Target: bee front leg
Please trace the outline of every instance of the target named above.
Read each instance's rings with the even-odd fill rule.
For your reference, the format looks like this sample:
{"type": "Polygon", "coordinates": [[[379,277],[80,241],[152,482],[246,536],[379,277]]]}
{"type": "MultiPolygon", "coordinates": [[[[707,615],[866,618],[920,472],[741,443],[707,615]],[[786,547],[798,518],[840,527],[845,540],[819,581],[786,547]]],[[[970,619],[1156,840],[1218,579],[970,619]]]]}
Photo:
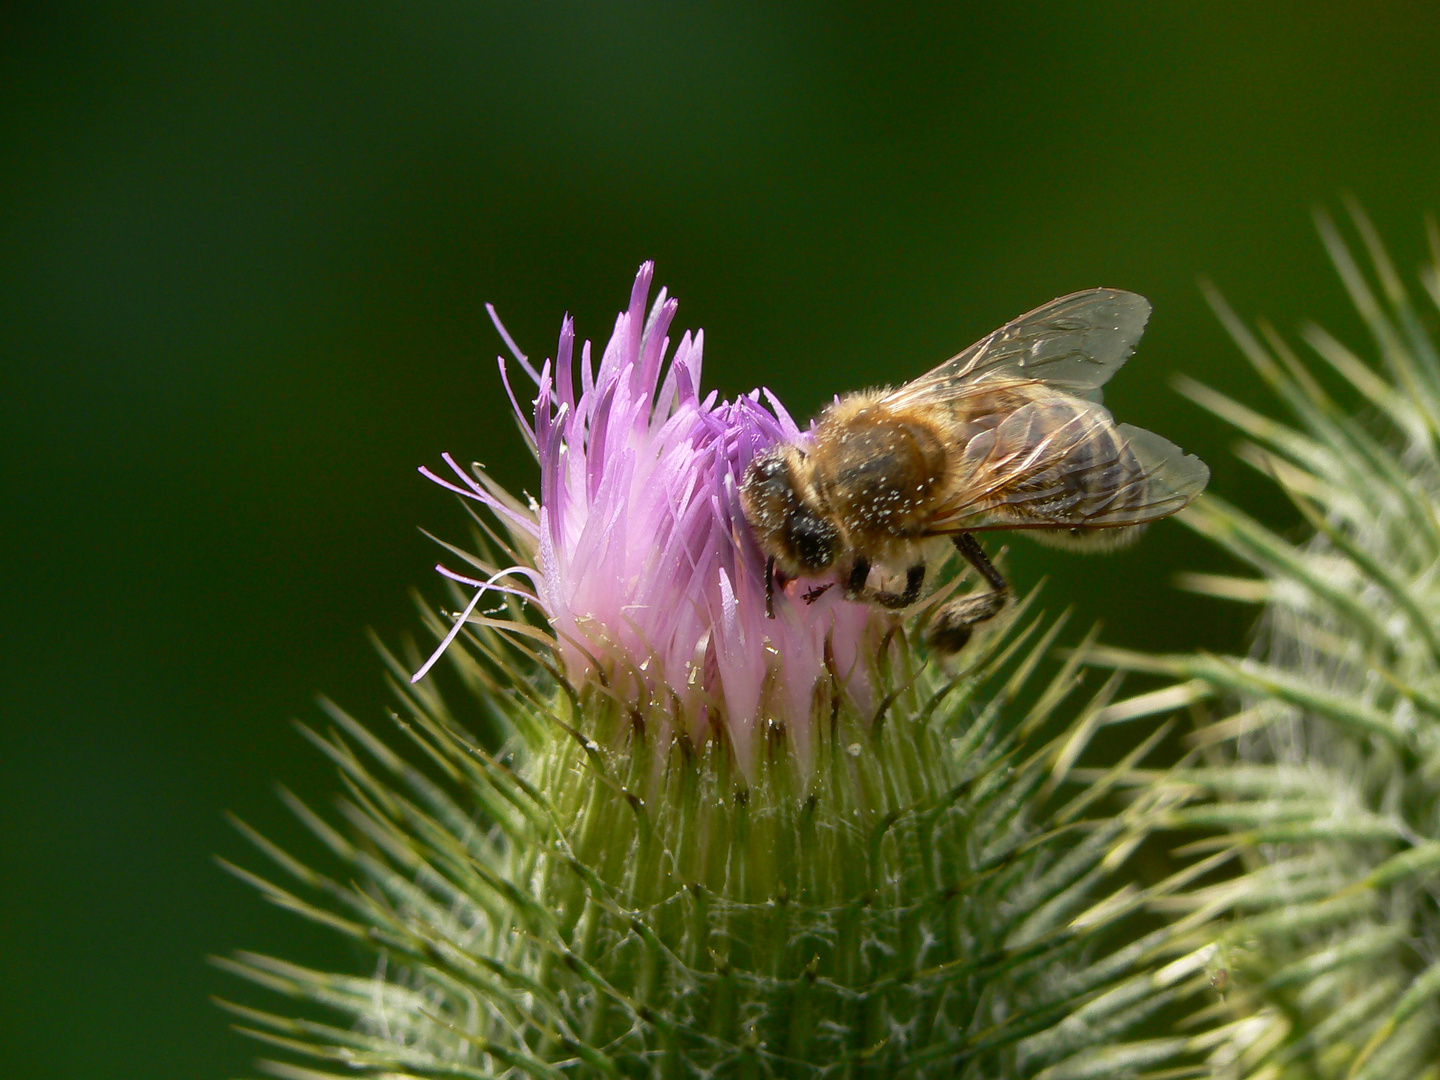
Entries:
{"type": "Polygon", "coordinates": [[[931,647],[942,653],[957,653],[970,639],[974,625],[992,618],[1002,610],[1009,597],[1009,585],[990,561],[977,541],[969,533],[959,533],[951,538],[959,551],[991,586],[990,590],[974,595],[968,595],[944,605],[935,614],[926,633],[926,638],[931,647]]]}

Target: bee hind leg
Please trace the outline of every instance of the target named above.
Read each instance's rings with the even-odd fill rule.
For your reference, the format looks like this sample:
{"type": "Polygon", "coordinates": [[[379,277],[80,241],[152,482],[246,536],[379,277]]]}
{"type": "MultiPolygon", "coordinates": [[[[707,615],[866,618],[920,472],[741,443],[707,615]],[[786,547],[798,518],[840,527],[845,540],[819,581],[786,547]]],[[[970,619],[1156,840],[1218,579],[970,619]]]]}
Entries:
{"type": "Polygon", "coordinates": [[[1004,578],[989,560],[980,545],[970,533],[960,533],[952,535],[952,541],[957,549],[966,559],[987,581],[995,592],[1008,593],[1010,587],[1004,578]]]}
{"type": "Polygon", "coordinates": [[[987,591],[975,596],[969,596],[950,602],[937,610],[926,630],[925,639],[932,649],[945,654],[957,653],[968,643],[975,625],[992,618],[1002,610],[1007,600],[1007,594],[996,591],[987,591]]]}
{"type": "Polygon", "coordinates": [[[992,588],[977,595],[966,595],[943,606],[934,614],[926,633],[926,639],[931,647],[942,653],[957,653],[970,639],[974,625],[994,617],[1003,609],[1009,597],[1009,585],[990,561],[977,541],[969,533],[959,533],[952,538],[957,549],[992,588]]]}

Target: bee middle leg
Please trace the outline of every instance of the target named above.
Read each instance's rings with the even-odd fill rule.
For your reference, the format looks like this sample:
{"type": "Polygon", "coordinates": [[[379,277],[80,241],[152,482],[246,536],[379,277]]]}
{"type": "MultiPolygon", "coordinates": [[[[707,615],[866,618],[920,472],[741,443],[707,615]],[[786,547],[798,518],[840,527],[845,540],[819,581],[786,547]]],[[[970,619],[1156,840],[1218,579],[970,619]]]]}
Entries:
{"type": "Polygon", "coordinates": [[[870,567],[869,560],[860,555],[855,561],[850,574],[846,591],[847,598],[867,601],[888,609],[903,609],[918,601],[924,583],[926,568],[923,562],[910,567],[906,575],[906,586],[903,592],[867,589],[866,583],[870,567]]]}
{"type": "Polygon", "coordinates": [[[906,576],[906,584],[904,592],[876,591],[870,595],[870,599],[878,605],[892,609],[902,609],[916,602],[919,598],[926,574],[926,565],[922,563],[909,567],[906,576]]]}
{"type": "Polygon", "coordinates": [[[991,588],[976,595],[968,595],[950,602],[936,612],[926,633],[927,642],[938,651],[945,653],[958,652],[970,639],[974,625],[992,618],[1002,610],[1009,597],[1009,585],[990,561],[977,541],[969,533],[960,533],[951,537],[955,546],[971,565],[984,577],[991,588]]]}

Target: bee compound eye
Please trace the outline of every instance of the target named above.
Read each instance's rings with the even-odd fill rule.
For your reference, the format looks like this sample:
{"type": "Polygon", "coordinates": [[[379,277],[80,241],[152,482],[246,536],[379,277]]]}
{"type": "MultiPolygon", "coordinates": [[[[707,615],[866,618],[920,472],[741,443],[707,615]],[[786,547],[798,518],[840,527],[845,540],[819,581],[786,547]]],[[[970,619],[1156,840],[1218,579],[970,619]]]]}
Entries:
{"type": "Polygon", "coordinates": [[[780,519],[796,506],[798,501],[788,463],[780,452],[771,451],[753,460],[747,468],[742,481],[742,493],[755,513],[768,516],[774,514],[780,519]]]}
{"type": "Polygon", "coordinates": [[[812,572],[822,571],[833,564],[838,533],[831,523],[806,510],[800,510],[790,515],[786,524],[786,534],[797,561],[804,570],[812,572]]]}

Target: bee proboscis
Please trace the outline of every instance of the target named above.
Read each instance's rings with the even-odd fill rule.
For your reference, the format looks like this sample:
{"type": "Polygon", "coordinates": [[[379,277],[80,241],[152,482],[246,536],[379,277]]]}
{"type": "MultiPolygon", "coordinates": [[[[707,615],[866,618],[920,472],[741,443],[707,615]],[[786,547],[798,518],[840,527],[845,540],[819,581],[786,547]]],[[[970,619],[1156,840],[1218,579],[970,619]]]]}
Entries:
{"type": "Polygon", "coordinates": [[[1204,463],[1155,433],[1115,421],[1100,402],[1101,387],[1130,356],[1152,310],[1146,298],[1117,289],[1092,289],[1061,297],[1017,318],[909,384],[847,394],[824,411],[805,440],[774,446],[749,464],[739,490],[743,512],[765,557],[767,614],[773,616],[774,589],[798,578],[831,578],[849,598],[899,610],[919,600],[927,571],[923,548],[934,537],[947,537],[990,587],[945,604],[931,618],[926,639],[941,652],[955,652],[968,641],[973,626],[1002,610],[1010,589],[973,534],[995,530],[1021,530],[1059,546],[1100,551],[1132,540],[1142,526],[1181,510],[1204,490],[1210,474],[1204,463]],[[874,564],[906,570],[904,591],[873,590],[867,582],[874,564]]]}

